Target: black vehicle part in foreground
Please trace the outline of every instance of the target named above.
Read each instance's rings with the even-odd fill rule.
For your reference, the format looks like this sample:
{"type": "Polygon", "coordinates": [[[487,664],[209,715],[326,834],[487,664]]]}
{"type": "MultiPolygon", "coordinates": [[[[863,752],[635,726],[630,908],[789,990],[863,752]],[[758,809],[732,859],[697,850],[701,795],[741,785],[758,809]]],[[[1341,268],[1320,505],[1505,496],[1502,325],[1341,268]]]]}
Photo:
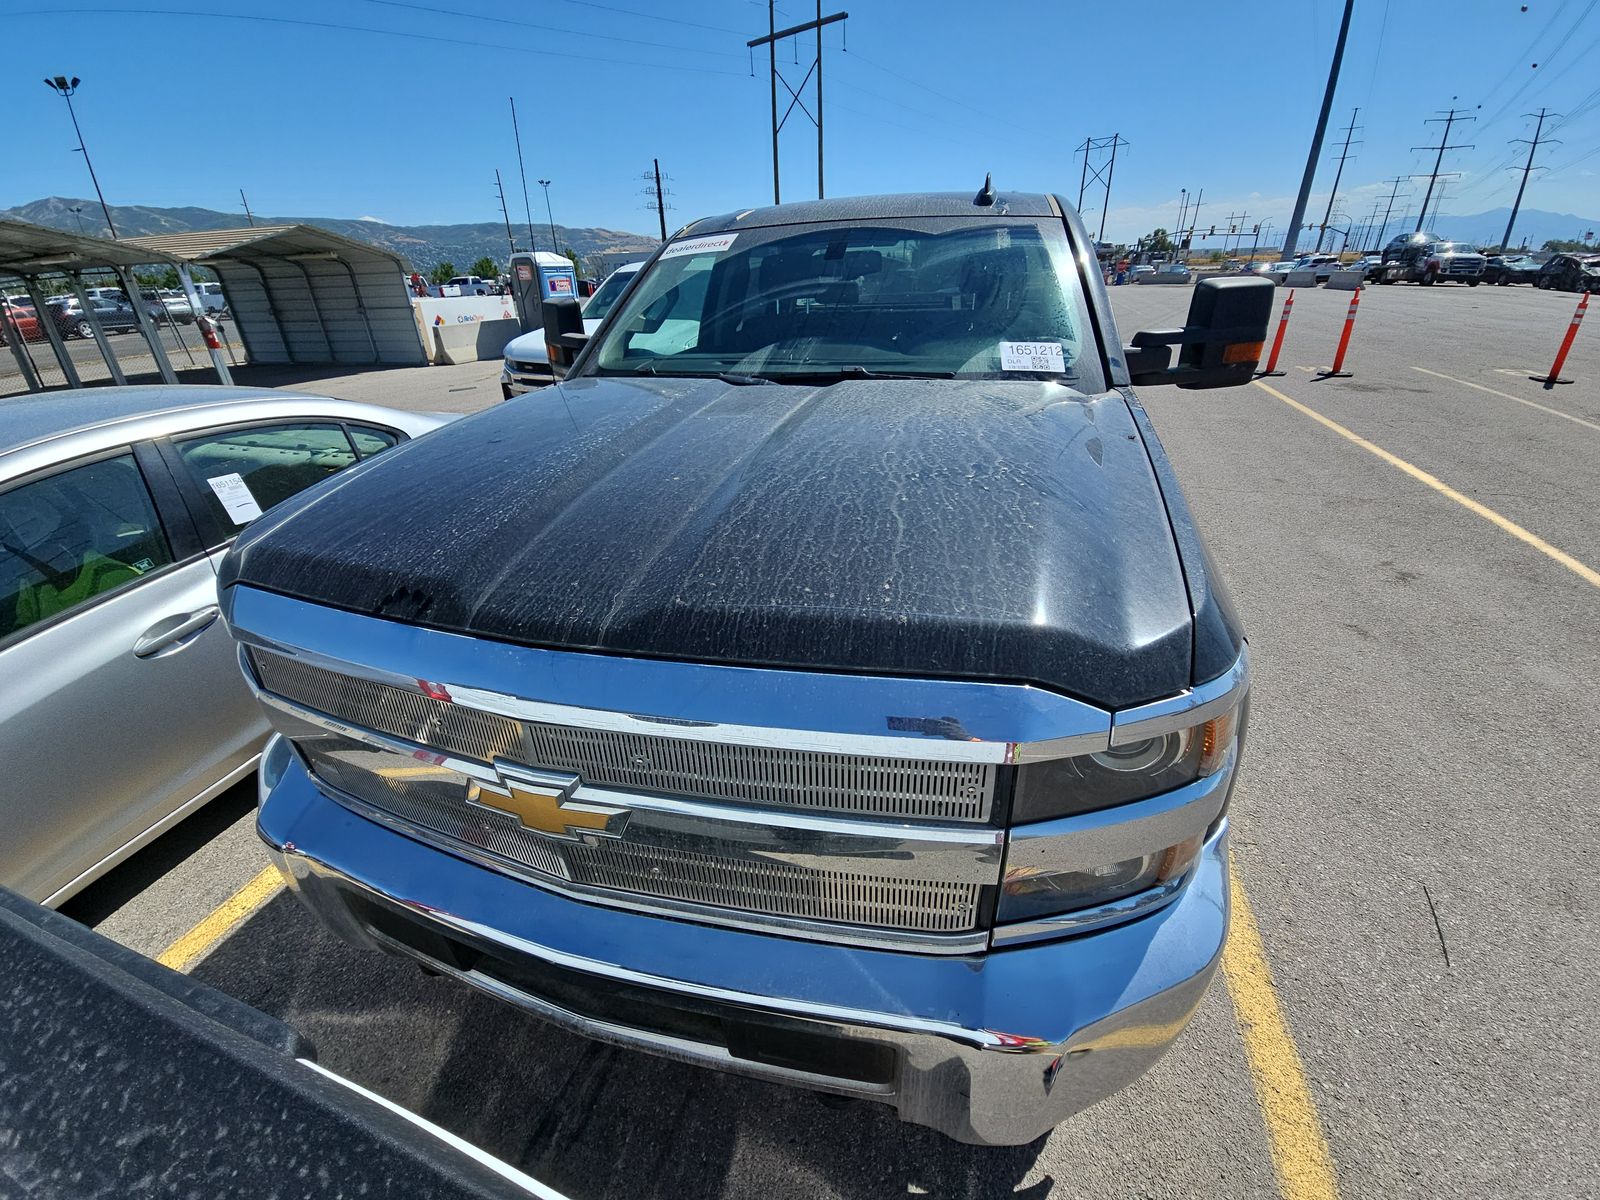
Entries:
{"type": "Polygon", "coordinates": [[[306,1063],[314,1056],[309,1043],[284,1024],[0,887],[0,1158],[0,1194],[40,1198],[217,1196],[347,1196],[481,1200],[534,1196],[559,1199],[554,1191],[520,1182],[518,1173],[452,1147],[414,1119],[365,1097],[340,1080],[306,1063]]]}

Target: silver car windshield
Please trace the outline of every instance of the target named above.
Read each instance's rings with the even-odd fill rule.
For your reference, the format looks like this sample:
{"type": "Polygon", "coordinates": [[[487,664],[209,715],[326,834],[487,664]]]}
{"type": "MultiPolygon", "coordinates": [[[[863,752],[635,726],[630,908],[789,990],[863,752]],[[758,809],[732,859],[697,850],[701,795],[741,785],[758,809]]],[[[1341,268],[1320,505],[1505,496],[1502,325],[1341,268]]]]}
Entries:
{"type": "Polygon", "coordinates": [[[589,361],[596,374],[739,375],[779,380],[881,375],[974,378],[1056,378],[1086,392],[1103,390],[1099,357],[1064,227],[1058,220],[998,217],[990,218],[909,218],[757,228],[682,238],[667,247],[615,317],[589,361]]]}

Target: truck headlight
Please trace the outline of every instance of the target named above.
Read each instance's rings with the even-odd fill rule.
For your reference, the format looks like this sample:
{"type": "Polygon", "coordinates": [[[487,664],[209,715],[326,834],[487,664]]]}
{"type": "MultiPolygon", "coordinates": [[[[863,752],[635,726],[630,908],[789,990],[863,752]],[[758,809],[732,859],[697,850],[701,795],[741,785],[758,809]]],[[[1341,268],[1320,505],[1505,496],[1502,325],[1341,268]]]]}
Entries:
{"type": "Polygon", "coordinates": [[[1224,713],[1192,726],[1073,758],[1026,764],[1018,768],[1012,809],[1013,843],[1001,887],[996,919],[1000,926],[1063,916],[1148,892],[1157,897],[1174,892],[1193,866],[1205,841],[1224,816],[1229,779],[1218,778],[1214,787],[1191,787],[1233,764],[1248,716],[1247,697],[1224,713]],[[1186,788],[1158,817],[1147,811],[1165,795],[1186,788]],[[1133,804],[1125,819],[1114,809],[1133,804]],[[1096,846],[1105,848],[1103,860],[1095,862],[1096,846]]]}
{"type": "Polygon", "coordinates": [[[1021,824],[1092,812],[1152,796],[1189,784],[1220,769],[1239,735],[1248,700],[1228,712],[1191,727],[1118,746],[1091,754],[1027,764],[1018,768],[1012,810],[1012,824],[1021,824]]]}

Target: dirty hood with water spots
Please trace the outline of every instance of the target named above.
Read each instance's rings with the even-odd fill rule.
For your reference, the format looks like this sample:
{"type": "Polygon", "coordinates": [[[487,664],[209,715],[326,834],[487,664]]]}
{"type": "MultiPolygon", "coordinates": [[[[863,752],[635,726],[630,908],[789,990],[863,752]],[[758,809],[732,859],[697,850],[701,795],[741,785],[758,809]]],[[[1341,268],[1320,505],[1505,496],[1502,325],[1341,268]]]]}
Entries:
{"type": "Polygon", "coordinates": [[[348,610],[534,646],[738,664],[1031,682],[1106,706],[1132,705],[1190,685],[1192,623],[1182,568],[1151,463],[1124,401],[1115,393],[1090,399],[1058,383],[1030,380],[850,380],[826,386],[736,385],[714,379],[580,379],[521,397],[440,429],[330,480],[268,514],[242,536],[223,567],[223,586],[240,582],[348,610]]]}

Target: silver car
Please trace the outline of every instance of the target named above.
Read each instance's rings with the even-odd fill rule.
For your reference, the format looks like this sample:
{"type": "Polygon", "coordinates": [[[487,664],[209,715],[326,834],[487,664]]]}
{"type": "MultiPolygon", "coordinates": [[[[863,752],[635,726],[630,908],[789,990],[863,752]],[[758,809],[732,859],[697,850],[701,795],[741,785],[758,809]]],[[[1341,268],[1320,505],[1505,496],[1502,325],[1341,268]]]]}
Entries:
{"type": "Polygon", "coordinates": [[[214,566],[242,527],[276,503],[450,419],[315,396],[259,389],[210,387],[103,387],[0,399],[0,883],[48,905],[59,904],[254,769],[269,729],[243,681],[217,608],[214,566]]]}

